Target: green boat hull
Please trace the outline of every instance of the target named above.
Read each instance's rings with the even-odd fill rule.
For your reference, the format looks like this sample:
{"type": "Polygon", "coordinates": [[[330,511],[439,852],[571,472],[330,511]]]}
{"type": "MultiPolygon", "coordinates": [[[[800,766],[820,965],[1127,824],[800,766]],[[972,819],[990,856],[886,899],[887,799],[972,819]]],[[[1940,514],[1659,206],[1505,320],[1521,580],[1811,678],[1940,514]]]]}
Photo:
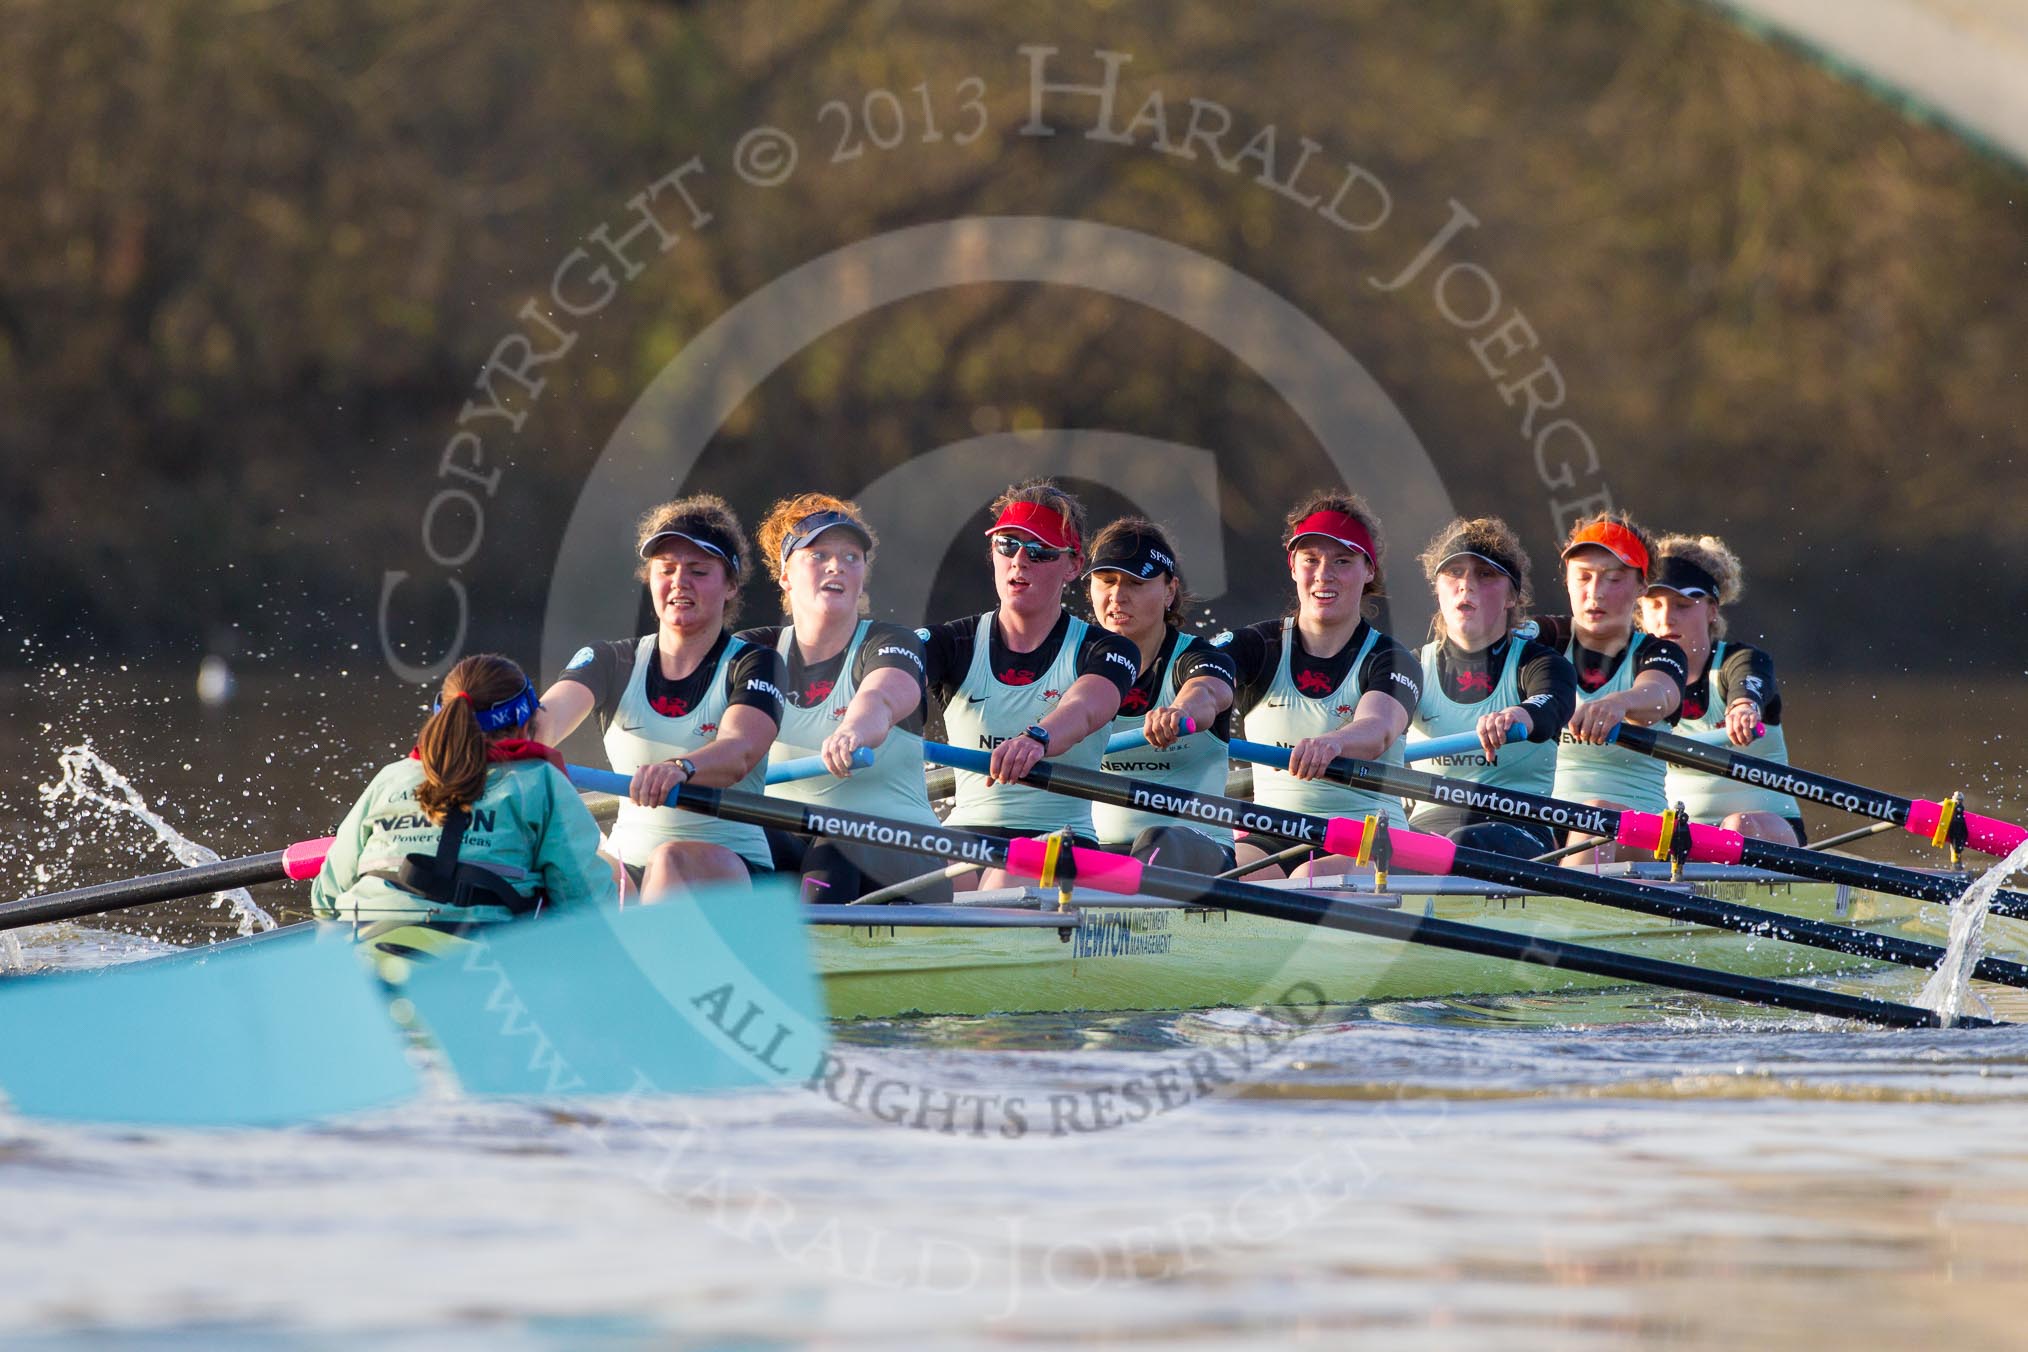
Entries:
{"type": "MultiPolygon", "coordinates": [[[[812,929],[814,954],[833,1018],[1214,1008],[1518,994],[1602,988],[1618,984],[1610,979],[1212,909],[1109,906],[1097,897],[1077,909],[1074,927],[962,928],[822,924],[812,929]]],[[[1779,978],[1847,972],[1878,966],[1861,958],[1559,898],[1402,894],[1398,905],[1440,918],[1748,975],[1779,978]]],[[[1937,938],[1917,902],[1812,883],[1750,883],[1703,885],[1703,895],[1863,928],[1937,938]]]]}

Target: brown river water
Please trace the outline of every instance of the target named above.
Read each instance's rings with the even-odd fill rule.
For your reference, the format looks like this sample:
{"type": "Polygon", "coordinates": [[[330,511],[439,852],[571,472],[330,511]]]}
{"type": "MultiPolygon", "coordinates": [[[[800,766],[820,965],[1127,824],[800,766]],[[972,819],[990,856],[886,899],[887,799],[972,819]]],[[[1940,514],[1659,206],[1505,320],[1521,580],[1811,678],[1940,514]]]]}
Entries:
{"type": "MultiPolygon", "coordinates": [[[[35,1345],[254,1345],[280,1338],[427,1346],[1339,1346],[1354,1338],[1412,1347],[2016,1346],[2028,1276],[2028,1028],[1887,1033],[1644,989],[1555,997],[1370,1003],[1295,1023],[1287,1010],[886,1021],[841,1026],[842,1054],[883,1072],[1030,1094],[1081,1093],[1269,1031],[1285,1045],[1222,1092],[1121,1130],[991,1141],[906,1129],[801,1090],[610,1109],[473,1103],[444,1093],[398,1110],[309,1129],[231,1133],[85,1130],[0,1117],[0,1337],[35,1345]]],[[[0,684],[0,895],[19,895],[174,866],[140,825],[43,800],[63,749],[88,740],[176,830],[228,857],[327,833],[372,768],[407,749],[422,701],[371,669],[315,679],[259,672],[222,711],[197,705],[187,675],[70,669],[17,673],[0,684]]],[[[1902,680],[1789,690],[1797,762],[1911,796],[1965,789],[1980,811],[2028,816],[2028,690],[1902,680]]],[[[192,903],[24,935],[23,952],[124,958],[230,927],[224,912],[192,903]]],[[[1921,975],[1897,972],[1846,986],[1907,1000],[1921,975]]],[[[2028,929],[2001,919],[1987,933],[1992,950],[2028,955],[2028,929]]],[[[256,895],[279,918],[300,915],[302,894],[281,886],[256,895]]],[[[1921,860],[1927,847],[1876,837],[1867,854],[1921,860]]],[[[2028,992],[2002,991],[1993,1012],[2028,1021],[2028,992]]],[[[1812,810],[1817,835],[1851,825],[1812,810]]]]}

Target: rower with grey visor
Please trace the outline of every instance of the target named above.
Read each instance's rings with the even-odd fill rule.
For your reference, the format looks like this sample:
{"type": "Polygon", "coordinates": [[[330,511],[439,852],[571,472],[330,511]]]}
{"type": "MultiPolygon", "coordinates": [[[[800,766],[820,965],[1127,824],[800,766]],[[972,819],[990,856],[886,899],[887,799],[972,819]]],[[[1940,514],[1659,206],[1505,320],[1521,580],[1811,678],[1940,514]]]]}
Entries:
{"type": "MultiPolygon", "coordinates": [[[[1224,793],[1236,679],[1230,657],[1201,636],[1184,634],[1180,627],[1190,598],[1171,541],[1159,525],[1143,517],[1125,517],[1108,524],[1092,540],[1086,578],[1092,615],[1104,629],[1134,643],[1141,670],[1123,698],[1111,732],[1145,734],[1146,745],[1106,753],[1102,769],[1143,781],[1214,794],[1224,793]]],[[[1233,830],[1100,802],[1092,808],[1094,827],[1106,849],[1170,867],[1204,873],[1222,872],[1234,866],[1233,830]]]]}
{"type": "MultiPolygon", "coordinates": [[[[1674,642],[1684,651],[1688,670],[1677,733],[1724,744],[1782,764],[1790,762],[1783,724],[1783,701],[1771,657],[1759,647],[1727,639],[1722,606],[1736,603],[1744,591],[1744,571],[1736,555],[1716,536],[1668,535],[1657,542],[1657,572],[1639,601],[1639,623],[1646,632],[1674,642]]],[[[1786,793],[1670,764],[1665,774],[1669,801],[1681,803],[1695,820],[1782,844],[1803,844],[1807,835],[1797,800],[1786,793]]]]}
{"type": "MultiPolygon", "coordinates": [[[[1422,768],[1487,787],[1547,796],[1554,785],[1558,739],[1576,704],[1576,674],[1570,662],[1554,648],[1513,632],[1533,602],[1529,559],[1514,531],[1498,517],[1454,520],[1439,531],[1419,558],[1438,602],[1430,640],[1420,652],[1423,675],[1421,699],[1408,736],[1409,742],[1476,732],[1480,745],[1475,750],[1432,758],[1422,768]]],[[[1548,826],[1503,821],[1465,807],[1423,803],[1414,808],[1409,824],[1419,830],[1446,835],[1462,845],[1517,857],[1532,857],[1556,848],[1548,826]]]]}
{"type": "MultiPolygon", "coordinates": [[[[770,752],[771,767],[809,758],[820,759],[829,773],[772,784],[767,793],[815,807],[834,807],[932,827],[936,822],[925,788],[922,757],[926,668],[920,639],[912,629],[869,618],[867,587],[877,546],[876,534],[856,502],[812,491],[776,502],[758,528],[759,548],[776,583],[787,622],[743,631],[739,639],[779,654],[786,666],[781,730],[770,752]],[[871,751],[872,765],[855,766],[854,753],[871,751]]],[[[777,869],[801,875],[806,900],[845,903],[921,872],[918,857],[861,842],[771,829],[767,830],[777,869]]],[[[948,902],[949,880],[939,880],[914,893],[917,901],[948,902]]]]}
{"type": "Polygon", "coordinates": [[[641,519],[636,550],[656,619],[656,631],[638,638],[592,643],[580,649],[546,694],[532,736],[554,746],[596,712],[612,769],[631,775],[629,801],[622,805],[611,835],[614,848],[648,899],[707,882],[742,882],[773,869],[770,847],[761,828],[663,806],[671,790],[684,783],[762,793],[768,756],[782,719],[784,667],[777,652],[736,639],[728,627],[739,606],[739,583],[749,570],[750,552],[744,531],[726,503],[715,495],[697,495],[662,504],[641,519]]]}

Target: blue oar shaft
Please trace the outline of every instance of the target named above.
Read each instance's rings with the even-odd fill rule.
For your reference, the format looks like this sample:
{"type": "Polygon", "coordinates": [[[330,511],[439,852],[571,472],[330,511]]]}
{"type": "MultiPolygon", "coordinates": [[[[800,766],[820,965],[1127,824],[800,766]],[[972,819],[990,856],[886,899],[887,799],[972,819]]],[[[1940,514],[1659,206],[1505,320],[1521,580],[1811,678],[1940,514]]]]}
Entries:
{"type": "Polygon", "coordinates": [[[1471,732],[1404,743],[1404,759],[1410,763],[1441,757],[1465,754],[1481,750],[1481,742],[1477,732],[1471,732]]]}
{"type": "MultiPolygon", "coordinates": [[[[770,764],[764,782],[770,785],[817,777],[830,772],[821,755],[813,755],[770,764]]],[[[859,747],[852,754],[852,763],[856,769],[869,768],[874,762],[875,754],[871,748],[859,747]]]]}

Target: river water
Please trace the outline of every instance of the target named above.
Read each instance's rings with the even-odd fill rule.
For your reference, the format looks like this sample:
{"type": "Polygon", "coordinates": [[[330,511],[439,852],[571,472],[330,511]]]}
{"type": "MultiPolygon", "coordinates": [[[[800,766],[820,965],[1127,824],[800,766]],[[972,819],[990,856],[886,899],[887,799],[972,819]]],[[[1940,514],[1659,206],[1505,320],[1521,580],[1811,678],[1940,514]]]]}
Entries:
{"type": "MultiPolygon", "coordinates": [[[[1226,1068],[1216,1087],[1132,1126],[1086,1132],[1046,1120],[1018,1136],[915,1128],[802,1088],[722,1098],[572,1102],[567,1108],[477,1103],[440,1091],[408,1107],[314,1128],[236,1133],[78,1129],[0,1117],[0,1337],[33,1346],[262,1344],[279,1334],[400,1346],[997,1346],[1052,1342],[1337,1346],[1356,1336],[1406,1346],[1877,1346],[1923,1338],[1958,1347],[2015,1346],[2028,1279],[2028,1028],[1913,1033],[1866,1030],[1653,991],[1281,1011],[885,1021],[841,1026],[839,1056],[876,1074],[1051,1103],[1197,1061],[1226,1068]]],[[[178,830],[230,857],[327,831],[368,770],[405,746],[417,698],[366,675],[321,682],[314,700],[281,679],[205,715],[172,682],[48,668],[5,688],[0,893],[18,894],[172,866],[145,828],[41,797],[62,749],[88,738],[178,830]]],[[[1913,737],[1892,764],[1877,715],[1865,738],[1798,737],[1798,759],[1894,790],[1969,789],[1988,811],[2020,815],[2020,774],[1971,732],[1913,737]]],[[[97,963],[237,929],[227,910],[194,903],[21,935],[28,965],[97,963]]],[[[1880,690],[1817,696],[1825,727],[1858,718],[1880,690]]],[[[1922,974],[1898,972],[1846,986],[1907,1000],[1922,974]]],[[[2028,954],[2022,925],[1993,920],[1988,951],[2028,954]]],[[[1996,1015],[2028,1020],[2028,992],[1987,991],[1996,1015]]],[[[280,918],[300,913],[300,895],[272,887],[255,895],[280,918]]]]}

